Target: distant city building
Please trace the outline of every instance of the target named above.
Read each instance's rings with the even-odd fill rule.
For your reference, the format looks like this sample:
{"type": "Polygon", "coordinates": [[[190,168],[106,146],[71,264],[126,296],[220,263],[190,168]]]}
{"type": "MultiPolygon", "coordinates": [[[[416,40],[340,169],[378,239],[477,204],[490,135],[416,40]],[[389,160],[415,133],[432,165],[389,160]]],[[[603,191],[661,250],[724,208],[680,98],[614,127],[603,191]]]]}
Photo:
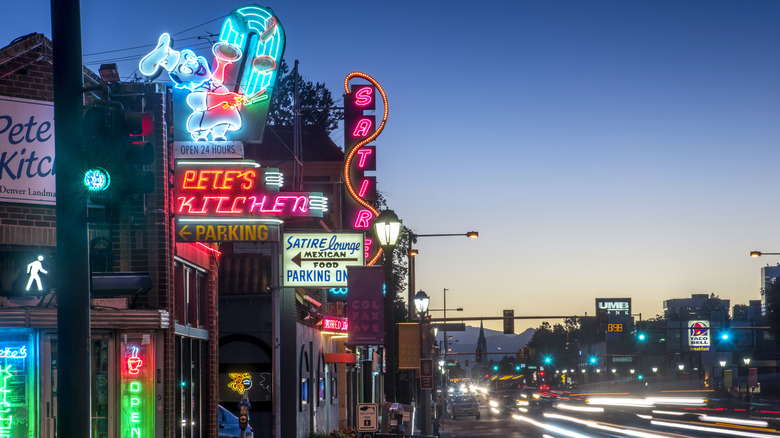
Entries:
{"type": "Polygon", "coordinates": [[[761,269],[761,315],[766,315],[766,299],[765,292],[770,286],[774,284],[777,278],[780,277],[780,264],[775,266],[766,266],[761,269]]]}
{"type": "Polygon", "coordinates": [[[730,300],[716,297],[711,299],[710,295],[706,294],[692,294],[690,298],[686,298],[670,299],[663,302],[665,319],[671,320],[701,319],[722,321],[728,319],[730,304],[730,300]]]}

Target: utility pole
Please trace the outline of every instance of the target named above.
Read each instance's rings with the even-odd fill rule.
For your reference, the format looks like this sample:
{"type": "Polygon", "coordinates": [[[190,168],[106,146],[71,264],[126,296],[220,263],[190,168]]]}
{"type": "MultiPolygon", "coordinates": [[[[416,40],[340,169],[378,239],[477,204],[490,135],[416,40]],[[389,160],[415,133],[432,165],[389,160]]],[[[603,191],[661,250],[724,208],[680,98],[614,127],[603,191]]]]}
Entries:
{"type": "Polygon", "coordinates": [[[57,364],[57,394],[60,401],[57,405],[57,437],[91,437],[90,306],[90,279],[88,256],[87,210],[86,191],[81,188],[80,164],[82,143],[81,119],[83,98],[82,89],[83,85],[80,7],[79,0],[51,0],[55,125],[55,156],[57,160],[56,190],[57,276],[56,280],[58,345],[57,364]]]}

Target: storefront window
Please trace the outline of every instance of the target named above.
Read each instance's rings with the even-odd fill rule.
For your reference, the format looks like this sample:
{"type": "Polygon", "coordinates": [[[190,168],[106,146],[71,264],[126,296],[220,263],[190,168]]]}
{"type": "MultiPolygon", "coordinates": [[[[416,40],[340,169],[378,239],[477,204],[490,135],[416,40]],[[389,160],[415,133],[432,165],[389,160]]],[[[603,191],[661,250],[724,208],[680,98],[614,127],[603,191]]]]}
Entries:
{"type": "Polygon", "coordinates": [[[110,358],[109,347],[109,342],[106,338],[100,340],[93,340],[92,347],[92,358],[93,362],[92,367],[92,425],[92,436],[95,438],[109,438],[109,376],[109,362],[110,358]]]}

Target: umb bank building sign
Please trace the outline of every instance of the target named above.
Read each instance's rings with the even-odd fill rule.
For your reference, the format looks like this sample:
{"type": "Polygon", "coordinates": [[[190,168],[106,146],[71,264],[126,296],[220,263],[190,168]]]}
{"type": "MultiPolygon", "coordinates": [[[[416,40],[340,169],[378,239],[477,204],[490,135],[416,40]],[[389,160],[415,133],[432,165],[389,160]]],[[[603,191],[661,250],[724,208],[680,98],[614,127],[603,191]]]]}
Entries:
{"type": "Polygon", "coordinates": [[[631,316],[631,298],[596,298],[596,311],[597,315],[601,312],[606,312],[607,316],[631,316]]]}

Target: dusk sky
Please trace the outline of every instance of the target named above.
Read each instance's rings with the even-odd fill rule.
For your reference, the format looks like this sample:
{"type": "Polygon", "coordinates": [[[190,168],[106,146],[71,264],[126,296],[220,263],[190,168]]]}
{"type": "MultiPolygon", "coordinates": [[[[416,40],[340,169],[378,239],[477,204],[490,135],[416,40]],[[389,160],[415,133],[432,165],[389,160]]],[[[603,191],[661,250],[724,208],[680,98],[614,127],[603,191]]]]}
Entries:
{"type": "MultiPolygon", "coordinates": [[[[596,298],[631,297],[634,311],[646,319],[662,312],[662,300],[712,292],[738,305],[760,298],[760,267],[780,262],[780,257],[749,258],[749,250],[780,252],[780,202],[774,199],[780,187],[780,4],[771,0],[627,0],[407,1],[385,2],[282,0],[259,3],[274,10],[287,34],[285,61],[299,60],[304,79],[327,84],[341,105],[342,83],[348,73],[359,70],[375,77],[389,96],[389,120],[377,141],[378,183],[391,208],[417,234],[480,232],[479,240],[453,237],[419,239],[416,284],[432,298],[431,308],[441,308],[443,288],[447,288],[447,307],[464,307],[463,316],[501,316],[503,309],[514,309],[516,315],[594,315],[596,298]]],[[[193,48],[211,60],[208,42],[195,38],[218,32],[225,15],[248,2],[234,0],[181,2],[141,0],[122,2],[81,1],[84,63],[95,71],[100,63],[120,61],[120,76],[131,79],[138,61],[165,31],[173,34],[176,48],[193,48]]],[[[0,17],[0,47],[25,34],[39,32],[51,37],[50,4],[46,0],[7,1],[0,17]]],[[[517,322],[518,332],[541,321],[517,322]]],[[[331,134],[336,143],[343,146],[343,130],[331,134]]],[[[500,321],[484,324],[500,330],[500,321]]]]}

